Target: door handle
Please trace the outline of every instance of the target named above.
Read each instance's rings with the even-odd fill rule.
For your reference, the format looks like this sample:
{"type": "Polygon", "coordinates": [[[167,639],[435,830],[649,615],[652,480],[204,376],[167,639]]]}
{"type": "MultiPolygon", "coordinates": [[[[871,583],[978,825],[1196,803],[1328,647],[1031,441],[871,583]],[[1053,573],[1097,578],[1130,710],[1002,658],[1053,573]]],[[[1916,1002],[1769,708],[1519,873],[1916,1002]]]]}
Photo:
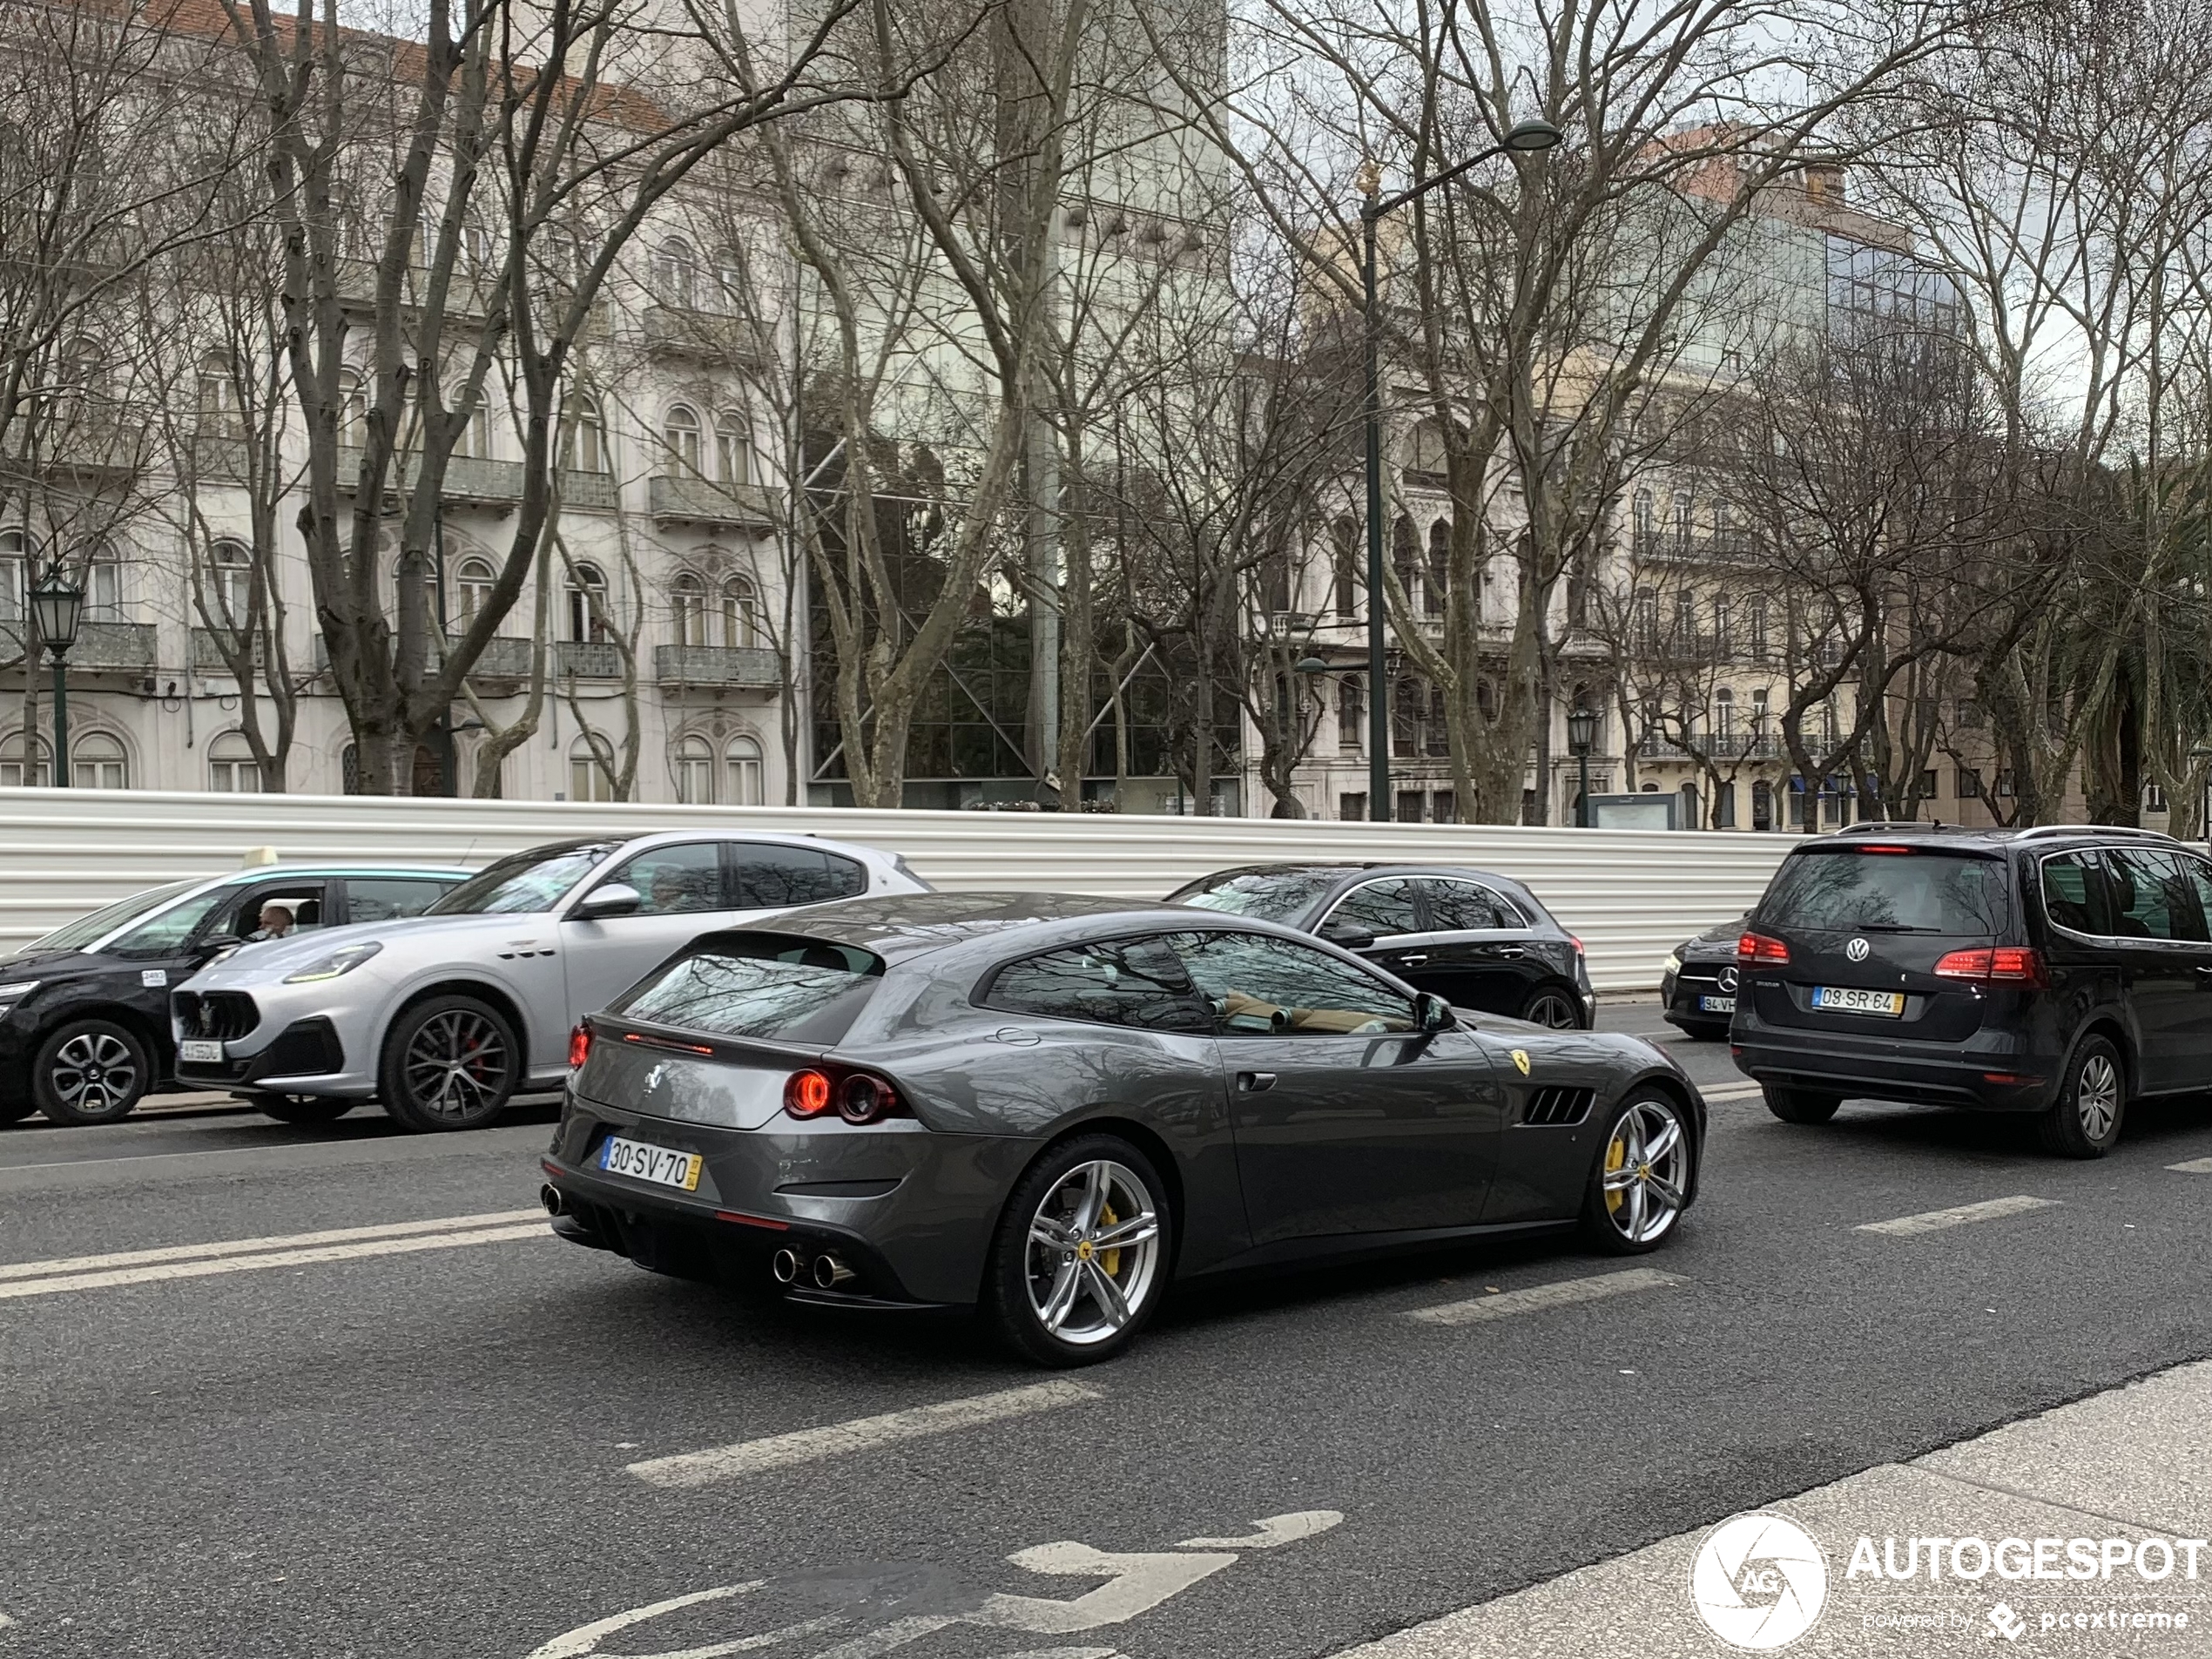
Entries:
{"type": "Polygon", "coordinates": [[[1238,1078],[1238,1089],[1246,1092],[1264,1092],[1272,1088],[1276,1081],[1276,1074],[1271,1072],[1255,1071],[1239,1073],[1238,1078]]]}
{"type": "Polygon", "coordinates": [[[1525,948],[1518,946],[1504,946],[1498,948],[1497,954],[1505,959],[1520,959],[1526,955],[1525,948]]]}
{"type": "Polygon", "coordinates": [[[1418,966],[1426,961],[1428,958],[1426,953],[1415,953],[1399,956],[1396,960],[1399,964],[1404,966],[1418,966]]]}

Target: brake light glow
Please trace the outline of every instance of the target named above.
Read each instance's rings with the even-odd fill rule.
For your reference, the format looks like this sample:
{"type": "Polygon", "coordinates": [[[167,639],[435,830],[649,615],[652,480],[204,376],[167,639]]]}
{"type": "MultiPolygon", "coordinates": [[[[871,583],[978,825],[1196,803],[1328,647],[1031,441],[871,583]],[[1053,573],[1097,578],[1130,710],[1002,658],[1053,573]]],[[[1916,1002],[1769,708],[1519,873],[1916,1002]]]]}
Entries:
{"type": "Polygon", "coordinates": [[[1862,845],[1857,850],[1865,853],[1885,854],[1908,854],[1913,850],[1905,845],[1862,845]]]}
{"type": "Polygon", "coordinates": [[[833,1090],[830,1078],[821,1070],[808,1069],[793,1073],[787,1081],[785,1091],[785,1109],[793,1117],[805,1119],[820,1116],[833,1109],[833,1090]]]}
{"type": "Polygon", "coordinates": [[[1937,976],[1966,980],[1995,981],[2040,984],[2044,979],[2044,969],[2038,953],[2031,948],[2011,947],[1959,950],[1948,953],[1938,960],[1932,970],[1937,976]]]}
{"type": "Polygon", "coordinates": [[[568,1062],[570,1070],[581,1069],[588,1059],[592,1042],[592,1035],[588,1024],[580,1022],[573,1028],[569,1049],[568,1062]]]}
{"type": "Polygon", "coordinates": [[[1782,941],[1754,932],[1746,932],[1740,937],[1737,953],[1738,961],[1745,963],[1756,962],[1787,965],[1791,959],[1788,945],[1782,941]]]}

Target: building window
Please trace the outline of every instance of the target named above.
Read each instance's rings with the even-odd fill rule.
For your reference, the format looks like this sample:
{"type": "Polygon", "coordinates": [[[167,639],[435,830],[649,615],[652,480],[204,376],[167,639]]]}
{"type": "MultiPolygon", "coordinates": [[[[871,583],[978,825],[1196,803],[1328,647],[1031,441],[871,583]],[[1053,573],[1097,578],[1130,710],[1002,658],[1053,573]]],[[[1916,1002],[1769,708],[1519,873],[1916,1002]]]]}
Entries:
{"type": "Polygon", "coordinates": [[[723,643],[731,648],[757,647],[765,631],[758,588],[751,577],[740,575],[729,577],[723,585],[721,611],[723,643]]]}
{"type": "Polygon", "coordinates": [[[1404,593],[1408,608],[1415,614],[1420,614],[1424,608],[1419,556],[1413,527],[1409,521],[1400,518],[1394,526],[1393,536],[1393,570],[1404,593]]]}
{"type": "Polygon", "coordinates": [[[1731,781],[1716,785],[1713,796],[1713,827],[1716,829],[1733,829],[1737,827],[1736,805],[1736,785],[1731,781]]]}
{"type": "Polygon", "coordinates": [[[1746,643],[1749,652],[1755,659],[1764,660],[1769,651],[1768,623],[1768,606],[1764,599],[1753,600],[1748,609],[1747,633],[1746,643]]]}
{"type": "Polygon", "coordinates": [[[1339,814],[1340,821],[1362,822],[1367,819],[1367,797],[1365,792],[1341,792],[1339,797],[1339,814]]]}
{"type": "Polygon", "coordinates": [[[492,454],[489,406],[480,399],[476,407],[463,422],[455,438],[451,453],[454,457],[489,459],[492,454]]]}
{"type": "Polygon", "coordinates": [[[570,785],[568,799],[572,801],[604,803],[613,800],[612,783],[606,772],[599,764],[589,740],[579,737],[572,745],[570,753],[570,785]]]}
{"type": "Polygon", "coordinates": [[[1357,751],[1362,747],[1366,733],[1366,712],[1363,678],[1356,675],[1345,675],[1339,680],[1338,696],[1338,736],[1340,751],[1357,751]]]}
{"type": "Polygon", "coordinates": [[[1426,590],[1424,597],[1425,614],[1440,617],[1445,613],[1449,579],[1451,551],[1449,523],[1440,519],[1431,526],[1428,537],[1428,562],[1426,590]]]}
{"type": "Polygon", "coordinates": [[[1424,792],[1419,790],[1401,791],[1396,792],[1395,818],[1398,822],[1419,823],[1424,820],[1424,792]]]}
{"type": "Polygon", "coordinates": [[[727,315],[743,315],[745,288],[743,258],[735,247],[725,246],[716,252],[714,266],[714,292],[712,297],[718,310],[727,315]]]}
{"type": "Polygon", "coordinates": [[[251,614],[251,555],[244,544],[227,539],[214,543],[209,550],[206,566],[206,607],[211,619],[219,626],[237,633],[247,625],[251,614]]]}
{"type": "Polygon", "coordinates": [[[84,575],[83,620],[89,623],[117,623],[125,620],[123,597],[124,582],[122,564],[112,549],[103,546],[95,550],[87,565],[84,575]]]}
{"type": "Polygon", "coordinates": [[[92,732],[75,740],[72,745],[72,780],[76,788],[122,790],[130,786],[126,754],[119,739],[108,733],[92,732]]]}
{"type": "Polygon", "coordinates": [[[368,403],[363,379],[358,371],[347,368],[341,371],[338,377],[338,442],[341,446],[360,448],[366,442],[368,403]]]}
{"type": "Polygon", "coordinates": [[[51,782],[50,750],[43,737],[18,732],[0,743],[0,787],[44,787],[51,782]]]}
{"type": "Polygon", "coordinates": [[[765,803],[765,779],[761,745],[751,736],[740,736],[732,740],[725,752],[728,803],[739,806],[758,806],[765,803]]]}
{"type": "Polygon", "coordinates": [[[1674,644],[1676,653],[1684,657],[1695,656],[1697,649],[1696,595],[1694,590],[1682,589],[1675,595],[1674,644]]]}
{"type": "Polygon", "coordinates": [[[567,459],[572,470],[601,475],[613,470],[604,414],[598,401],[587,394],[579,393],[575,395],[570,428],[566,439],[567,459]]]}
{"type": "Polygon", "coordinates": [[[1959,766],[1956,772],[1956,796],[1961,802],[1979,799],[1983,792],[1979,768],[1959,766]]]}
{"type": "Polygon", "coordinates": [[[1433,795],[1433,821],[1441,824],[1457,824],[1455,793],[1450,790],[1439,790],[1433,795]]]}
{"type": "Polygon", "coordinates": [[[1676,492],[1670,504],[1671,529],[1675,552],[1677,557],[1688,557],[1691,549],[1693,520],[1691,497],[1685,492],[1676,492]]]}
{"type": "Polygon", "coordinates": [[[594,564],[580,563],[572,568],[568,584],[569,638],[577,643],[597,642],[608,638],[611,631],[607,612],[607,586],[604,573],[594,564]]]}
{"type": "Polygon", "coordinates": [[[1634,597],[1634,628],[1636,651],[1647,655],[1656,654],[1658,647],[1659,623],[1659,606],[1657,594],[1649,589],[1639,590],[1634,597]]]}
{"type": "Polygon", "coordinates": [[[1694,830],[1703,828],[1699,789],[1694,781],[1685,780],[1679,787],[1681,823],[1683,828],[1694,830]]]}
{"type": "Polygon", "coordinates": [[[678,801],[685,805],[711,805],[714,799],[714,758],[711,745],[702,737],[691,736],[683,738],[678,746],[674,770],[678,801]]]}
{"type": "Polygon", "coordinates": [[[1348,516],[1336,519],[1331,531],[1335,610],[1340,617],[1352,617],[1358,613],[1359,581],[1357,523],[1348,516]]]}
{"type": "Polygon", "coordinates": [[[1765,780],[1756,780],[1752,786],[1752,827],[1755,831],[1766,832],[1774,829],[1772,786],[1765,780]]]}
{"type": "Polygon", "coordinates": [[[675,643],[680,646],[695,647],[707,645],[706,590],[703,580],[696,575],[686,571],[676,577],[671,589],[675,643]]]}
{"type": "Polygon", "coordinates": [[[235,730],[217,736],[209,747],[209,788],[218,792],[260,792],[261,773],[244,734],[235,730]]]}
{"type": "Polygon", "coordinates": [[[716,476],[723,483],[739,487],[752,483],[750,434],[738,415],[725,412],[716,418],[715,431],[716,476]]]}
{"type": "Polygon", "coordinates": [[[664,243],[655,260],[655,280],[660,299],[666,304],[687,309],[697,307],[698,266],[695,252],[689,241],[680,237],[671,237],[664,243]]]}
{"type": "Polygon", "coordinates": [[[1713,604],[1713,622],[1712,651],[1716,660],[1726,660],[1732,648],[1731,619],[1731,604],[1726,597],[1716,597],[1713,604]]]}
{"type": "Polygon", "coordinates": [[[1916,793],[1918,800],[1932,801],[1936,798],[1939,789],[1938,773],[1933,768],[1919,772],[1916,793]]]}
{"type": "Polygon", "coordinates": [[[25,617],[28,585],[28,563],[24,539],[20,531],[0,532],[0,622],[22,622],[25,617]]]}
{"type": "Polygon", "coordinates": [[[198,432],[202,435],[232,437],[241,435],[232,364],[225,354],[212,352],[202,358],[196,375],[196,417],[198,432]]]}
{"type": "Polygon", "coordinates": [[[693,475],[700,474],[702,461],[702,430],[697,412],[681,403],[671,407],[664,424],[664,440],[667,449],[678,467],[693,475]]]}
{"type": "Polygon", "coordinates": [[[1639,557],[1655,557],[1660,550],[1656,519],[1656,499],[1649,489],[1640,489],[1635,492],[1632,504],[1633,555],[1639,557]]]}
{"type": "Polygon", "coordinates": [[[1736,713],[1734,694],[1731,688],[1723,687],[1716,691],[1713,714],[1713,734],[1717,742],[1732,743],[1736,736],[1736,713]]]}
{"type": "Polygon", "coordinates": [[[491,604],[495,575],[489,562],[477,557],[464,559],[456,569],[455,584],[455,629],[465,631],[491,604]]]}

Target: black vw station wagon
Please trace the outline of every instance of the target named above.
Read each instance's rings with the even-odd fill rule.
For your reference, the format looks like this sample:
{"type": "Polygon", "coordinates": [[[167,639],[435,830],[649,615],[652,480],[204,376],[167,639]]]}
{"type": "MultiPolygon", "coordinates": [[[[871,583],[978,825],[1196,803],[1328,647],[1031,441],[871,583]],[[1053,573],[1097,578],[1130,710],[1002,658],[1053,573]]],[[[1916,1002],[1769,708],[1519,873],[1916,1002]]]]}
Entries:
{"type": "Polygon", "coordinates": [[[1594,1022],[1595,1001],[1581,942],[1558,923],[1526,885],[1494,873],[1450,865],[1317,864],[1250,866],[1221,871],[1192,881],[1168,896],[1167,903],[1280,922],[1360,954],[1420,990],[1430,992],[1458,1008],[1499,1015],[1558,1029],[1588,1029],[1594,1022]]]}
{"type": "Polygon", "coordinates": [[[2212,1076],[2212,860],[2158,833],[2110,827],[1947,829],[1894,823],[1865,825],[1808,843],[1784,860],[1738,941],[1739,997],[1730,1034],[1737,1065],[1761,1084],[1770,1111],[1791,1123],[1822,1123],[1851,1096],[2037,1115],[2046,1148],[2064,1157],[2098,1157],[2115,1145],[2130,1099],[2202,1089],[2212,1076]]]}

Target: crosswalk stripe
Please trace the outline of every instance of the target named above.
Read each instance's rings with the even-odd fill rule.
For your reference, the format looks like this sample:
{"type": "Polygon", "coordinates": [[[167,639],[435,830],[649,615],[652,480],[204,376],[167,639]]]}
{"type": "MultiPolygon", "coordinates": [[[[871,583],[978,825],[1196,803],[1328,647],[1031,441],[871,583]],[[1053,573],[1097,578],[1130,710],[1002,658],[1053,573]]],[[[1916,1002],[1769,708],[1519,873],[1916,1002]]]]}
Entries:
{"type": "Polygon", "coordinates": [[[2027,1195],[2016,1195],[1858,1225],[1856,1230],[1891,1237],[1915,1236],[2059,1205],[2060,1201],[2027,1195]]]}
{"type": "Polygon", "coordinates": [[[1566,1280],[1411,1311],[1407,1318],[1442,1326],[1456,1326],[1600,1299],[1633,1291],[1660,1288],[1684,1282],[1680,1276],[1647,1268],[1637,1268],[1566,1280]]]}

